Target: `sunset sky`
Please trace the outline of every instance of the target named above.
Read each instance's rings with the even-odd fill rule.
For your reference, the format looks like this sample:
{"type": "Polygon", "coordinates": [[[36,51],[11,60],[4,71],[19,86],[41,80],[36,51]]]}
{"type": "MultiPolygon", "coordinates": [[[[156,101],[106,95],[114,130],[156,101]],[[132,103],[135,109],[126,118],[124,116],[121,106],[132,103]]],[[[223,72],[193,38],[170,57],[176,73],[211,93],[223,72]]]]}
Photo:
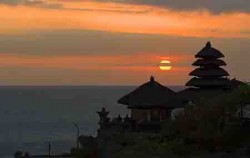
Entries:
{"type": "Polygon", "coordinates": [[[225,54],[227,64],[225,68],[231,76],[244,81],[250,81],[250,0],[0,0],[0,85],[138,85],[149,80],[150,75],[154,75],[159,82],[166,85],[184,85],[189,78],[188,73],[194,69],[191,65],[194,61],[194,55],[203,48],[207,41],[211,41],[213,46],[225,54]],[[159,65],[162,60],[170,60],[173,68],[168,71],[160,70],[159,65]]]}

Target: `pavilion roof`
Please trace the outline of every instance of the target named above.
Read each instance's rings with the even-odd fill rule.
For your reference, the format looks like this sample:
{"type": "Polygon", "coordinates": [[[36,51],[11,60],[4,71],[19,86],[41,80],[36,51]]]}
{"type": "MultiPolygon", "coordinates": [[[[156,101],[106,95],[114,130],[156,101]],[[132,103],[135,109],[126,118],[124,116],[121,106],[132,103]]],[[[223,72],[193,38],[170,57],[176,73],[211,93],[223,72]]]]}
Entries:
{"type": "Polygon", "coordinates": [[[233,78],[231,81],[231,86],[233,87],[237,87],[241,85],[246,85],[247,83],[241,81],[236,79],[237,78],[233,78]]]}
{"type": "Polygon", "coordinates": [[[193,78],[185,84],[187,85],[185,86],[203,87],[226,87],[230,86],[231,83],[229,79],[225,78],[197,78],[195,77],[193,78]]]}
{"type": "Polygon", "coordinates": [[[202,67],[208,66],[212,66],[210,65],[215,66],[226,66],[226,64],[223,60],[217,59],[200,59],[196,60],[192,65],[195,66],[204,66],[202,67]]]}
{"type": "Polygon", "coordinates": [[[221,58],[225,56],[218,50],[212,47],[210,42],[207,42],[206,46],[201,50],[199,51],[197,55],[194,56],[197,58],[221,58]]]}
{"type": "Polygon", "coordinates": [[[216,68],[198,68],[192,71],[189,75],[191,76],[206,77],[211,76],[218,77],[225,76],[229,76],[229,73],[225,70],[219,67],[214,67],[216,68]]]}
{"type": "Polygon", "coordinates": [[[118,100],[118,103],[126,105],[128,105],[129,108],[149,108],[158,107],[171,108],[172,106],[171,104],[173,100],[176,95],[176,93],[170,89],[162,85],[154,80],[154,77],[151,77],[150,81],[140,86],[133,91],[128,94],[127,94],[118,100]]]}
{"type": "Polygon", "coordinates": [[[178,102],[179,106],[183,106],[189,102],[190,101],[195,102],[200,99],[203,98],[207,99],[211,99],[223,94],[228,93],[232,91],[232,89],[226,88],[188,88],[184,90],[177,93],[177,97],[179,101],[178,102]]]}

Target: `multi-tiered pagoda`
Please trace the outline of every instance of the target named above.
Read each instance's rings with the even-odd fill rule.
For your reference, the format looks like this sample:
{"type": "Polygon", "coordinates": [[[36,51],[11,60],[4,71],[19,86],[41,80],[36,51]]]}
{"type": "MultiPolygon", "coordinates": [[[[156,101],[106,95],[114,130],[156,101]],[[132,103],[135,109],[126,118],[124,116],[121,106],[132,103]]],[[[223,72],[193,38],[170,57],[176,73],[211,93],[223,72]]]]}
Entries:
{"type": "Polygon", "coordinates": [[[199,51],[197,55],[195,55],[195,58],[199,58],[193,63],[193,66],[198,66],[198,68],[197,68],[188,75],[193,76],[194,76],[191,80],[186,83],[186,86],[190,86],[200,88],[226,88],[230,86],[230,80],[226,77],[229,76],[228,72],[222,68],[220,67],[226,65],[226,64],[223,60],[219,59],[224,57],[224,56],[220,51],[212,47],[210,42],[207,42],[206,46],[200,51],[199,51]]]}

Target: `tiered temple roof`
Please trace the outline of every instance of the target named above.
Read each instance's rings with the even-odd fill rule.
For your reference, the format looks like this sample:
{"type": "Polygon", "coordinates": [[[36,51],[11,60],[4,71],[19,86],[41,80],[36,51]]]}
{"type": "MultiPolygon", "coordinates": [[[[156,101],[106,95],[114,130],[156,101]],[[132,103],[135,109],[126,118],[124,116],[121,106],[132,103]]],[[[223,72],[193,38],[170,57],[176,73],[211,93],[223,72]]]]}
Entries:
{"type": "Polygon", "coordinates": [[[210,42],[207,42],[206,46],[200,51],[198,53],[195,57],[198,58],[193,64],[193,66],[199,67],[192,71],[189,75],[194,77],[187,82],[185,86],[190,86],[190,87],[177,93],[177,96],[180,100],[176,103],[184,106],[189,102],[195,103],[198,100],[202,98],[213,98],[226,93],[230,93],[233,89],[245,83],[235,79],[230,80],[228,77],[229,75],[227,71],[220,67],[222,66],[226,66],[226,64],[223,60],[219,59],[224,57],[224,56],[220,51],[212,47],[210,42]]]}
{"type": "Polygon", "coordinates": [[[199,66],[188,75],[193,76],[194,76],[191,80],[186,83],[186,86],[191,86],[200,88],[205,87],[226,87],[230,85],[230,80],[226,77],[229,76],[228,72],[222,68],[220,67],[226,65],[226,64],[223,60],[219,59],[224,57],[224,56],[220,51],[212,47],[211,43],[207,42],[206,46],[200,51],[198,53],[195,57],[198,58],[193,64],[195,66],[199,66]]]}
{"type": "Polygon", "coordinates": [[[207,66],[211,65],[216,66],[226,66],[226,64],[223,60],[217,59],[218,60],[209,59],[205,60],[203,59],[199,59],[197,60],[191,65],[196,66],[207,66]]]}

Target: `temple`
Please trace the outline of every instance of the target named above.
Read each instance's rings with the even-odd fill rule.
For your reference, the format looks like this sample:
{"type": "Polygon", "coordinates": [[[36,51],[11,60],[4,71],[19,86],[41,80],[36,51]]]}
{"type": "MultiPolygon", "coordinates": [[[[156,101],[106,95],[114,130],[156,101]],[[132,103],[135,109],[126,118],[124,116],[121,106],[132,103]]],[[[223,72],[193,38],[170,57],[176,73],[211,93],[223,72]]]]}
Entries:
{"type": "Polygon", "coordinates": [[[226,64],[223,60],[219,59],[224,57],[224,56],[220,51],[212,47],[210,42],[207,42],[206,46],[200,51],[199,51],[197,55],[195,55],[195,58],[199,58],[193,63],[193,66],[198,66],[198,68],[197,68],[188,75],[193,76],[194,76],[191,80],[186,83],[186,86],[191,86],[201,88],[216,88],[220,87],[226,88],[231,85],[230,84],[230,80],[226,77],[230,74],[222,68],[220,67],[226,65],[226,64]]]}
{"type": "Polygon", "coordinates": [[[184,90],[177,93],[178,98],[178,102],[175,103],[184,106],[189,103],[194,103],[202,98],[212,98],[222,94],[229,93],[235,88],[244,83],[235,79],[230,80],[228,77],[230,76],[228,72],[222,68],[220,67],[225,66],[226,66],[226,64],[221,58],[225,57],[220,51],[212,47],[211,43],[207,42],[204,48],[201,49],[195,56],[195,58],[199,58],[191,65],[198,67],[189,74],[189,75],[193,77],[185,84],[188,88],[184,90]]]}

